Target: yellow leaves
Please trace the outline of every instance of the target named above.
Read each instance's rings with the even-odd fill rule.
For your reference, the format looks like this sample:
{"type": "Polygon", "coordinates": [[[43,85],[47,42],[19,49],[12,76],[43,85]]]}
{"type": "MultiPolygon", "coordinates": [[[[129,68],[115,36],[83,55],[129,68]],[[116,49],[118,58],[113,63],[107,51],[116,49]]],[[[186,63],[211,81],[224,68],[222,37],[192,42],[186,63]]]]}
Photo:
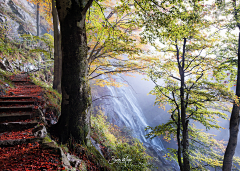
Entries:
{"type": "Polygon", "coordinates": [[[50,0],[27,0],[27,1],[36,5],[37,4],[39,4],[39,8],[40,6],[39,11],[40,15],[42,15],[48,23],[50,25],[50,29],[52,29],[52,24],[53,26],[52,19],[52,1],[50,0]]]}
{"type": "Polygon", "coordinates": [[[94,79],[94,81],[95,83],[93,84],[101,87],[108,86],[110,86],[119,87],[127,85],[122,83],[115,81],[117,80],[112,79],[108,80],[100,79],[94,79]]]}

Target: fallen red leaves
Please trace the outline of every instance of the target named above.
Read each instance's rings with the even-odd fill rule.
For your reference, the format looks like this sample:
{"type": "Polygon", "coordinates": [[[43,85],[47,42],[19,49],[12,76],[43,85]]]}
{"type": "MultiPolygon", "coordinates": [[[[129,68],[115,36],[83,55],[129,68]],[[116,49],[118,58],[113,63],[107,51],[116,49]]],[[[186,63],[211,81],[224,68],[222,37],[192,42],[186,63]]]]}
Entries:
{"type": "Polygon", "coordinates": [[[51,149],[42,149],[36,141],[35,143],[31,143],[19,145],[12,147],[0,148],[0,166],[1,170],[23,171],[32,170],[48,170],[46,171],[55,170],[62,170],[61,163],[59,159],[60,157],[59,155],[51,153],[51,149]]]}
{"type": "Polygon", "coordinates": [[[33,128],[29,129],[23,131],[11,132],[7,132],[0,134],[0,140],[9,140],[20,139],[24,139],[35,138],[33,134],[32,135],[32,130],[33,128]]]}
{"type": "MultiPolygon", "coordinates": [[[[52,151],[52,149],[46,149],[41,147],[36,141],[35,143],[31,143],[18,145],[11,147],[0,147],[0,170],[22,171],[35,170],[44,170],[48,171],[55,170],[65,170],[65,168],[61,166],[60,156],[56,151],[52,151]]],[[[9,109],[4,108],[5,112],[10,115],[17,112],[19,114],[24,113],[26,109],[22,108],[19,108],[19,106],[23,107],[32,106],[33,109],[38,109],[40,105],[43,108],[45,101],[44,103],[42,98],[43,92],[42,88],[38,86],[28,82],[23,81],[30,81],[24,73],[19,75],[15,75],[10,78],[13,80],[20,82],[15,82],[16,88],[8,89],[8,94],[4,98],[0,99],[0,101],[13,101],[6,103],[2,103],[1,107],[8,107],[9,109]],[[29,102],[25,103],[25,102],[18,103],[17,101],[34,101],[34,104],[29,102]],[[7,98],[12,97],[14,98],[7,98]]],[[[32,133],[33,128],[22,131],[17,131],[5,132],[0,134],[0,141],[9,140],[24,139],[35,138],[32,133]]],[[[28,122],[33,121],[33,119],[29,119],[25,120],[17,119],[13,122],[28,122]]],[[[8,122],[8,118],[1,122],[8,122]]],[[[31,110],[27,110],[28,112],[32,112],[31,110]]]]}
{"type": "Polygon", "coordinates": [[[9,89],[8,92],[8,96],[14,96],[21,95],[23,94],[27,96],[28,95],[33,97],[34,96],[40,96],[38,95],[42,92],[42,88],[36,85],[24,85],[20,86],[15,87],[17,88],[9,89]]]}

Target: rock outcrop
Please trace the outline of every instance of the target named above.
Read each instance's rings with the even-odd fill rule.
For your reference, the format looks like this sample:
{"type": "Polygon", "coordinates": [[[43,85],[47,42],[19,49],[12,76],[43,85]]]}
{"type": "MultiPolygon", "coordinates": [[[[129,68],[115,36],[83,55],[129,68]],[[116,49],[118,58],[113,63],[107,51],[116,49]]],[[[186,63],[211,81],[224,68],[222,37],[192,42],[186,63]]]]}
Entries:
{"type": "MultiPolygon", "coordinates": [[[[20,37],[20,34],[30,34],[35,35],[37,34],[36,23],[36,5],[32,4],[26,0],[20,0],[22,1],[16,0],[0,0],[0,19],[1,27],[3,28],[10,38],[17,39],[20,37]]],[[[48,27],[48,25],[42,17],[41,16],[40,29],[40,33],[43,34],[48,32],[49,25],[48,27]]]]}

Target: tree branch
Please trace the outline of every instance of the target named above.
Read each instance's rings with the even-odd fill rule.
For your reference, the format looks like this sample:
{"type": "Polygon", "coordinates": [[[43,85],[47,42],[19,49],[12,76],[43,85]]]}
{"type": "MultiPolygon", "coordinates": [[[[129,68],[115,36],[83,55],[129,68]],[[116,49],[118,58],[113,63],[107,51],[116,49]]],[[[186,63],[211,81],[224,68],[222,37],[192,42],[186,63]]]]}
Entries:
{"type": "Polygon", "coordinates": [[[89,9],[92,4],[93,0],[89,0],[85,6],[82,12],[82,15],[86,15],[87,10],[89,9]]]}

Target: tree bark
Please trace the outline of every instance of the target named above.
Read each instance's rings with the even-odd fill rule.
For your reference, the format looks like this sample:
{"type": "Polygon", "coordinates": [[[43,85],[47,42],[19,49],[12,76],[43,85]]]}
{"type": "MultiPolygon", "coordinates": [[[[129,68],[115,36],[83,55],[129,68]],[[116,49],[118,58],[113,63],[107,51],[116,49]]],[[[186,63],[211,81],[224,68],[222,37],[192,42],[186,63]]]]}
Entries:
{"type": "Polygon", "coordinates": [[[37,3],[37,24],[36,22],[37,28],[37,36],[40,36],[40,18],[39,7],[39,3],[37,3]]]}
{"type": "MultiPolygon", "coordinates": [[[[181,114],[177,114],[181,116],[181,122],[178,115],[178,124],[182,126],[182,138],[181,145],[178,145],[178,157],[180,168],[181,171],[190,171],[190,166],[188,150],[188,122],[186,119],[186,104],[187,102],[185,100],[185,75],[184,71],[185,63],[185,54],[186,42],[186,38],[184,38],[183,49],[182,59],[180,63],[180,55],[178,46],[176,40],[177,59],[179,72],[180,76],[180,99],[181,107],[179,111],[177,112],[181,114]],[[182,162],[181,158],[182,156],[183,160],[182,162]],[[182,149],[181,147],[182,145],[182,149]]],[[[179,130],[178,129],[177,136],[180,136],[179,130]]],[[[180,138],[178,137],[177,137],[178,139],[180,138]]]]}
{"type": "Polygon", "coordinates": [[[185,62],[185,54],[186,38],[184,38],[183,50],[182,61],[182,65],[179,69],[181,80],[180,94],[181,102],[181,123],[183,128],[182,131],[182,145],[183,165],[184,171],[190,171],[189,155],[188,152],[188,123],[186,120],[186,108],[185,103],[186,105],[185,96],[185,76],[184,72],[185,62]]]}
{"type": "Polygon", "coordinates": [[[80,0],[57,0],[56,2],[60,24],[61,35],[62,57],[62,83],[61,81],[62,94],[61,115],[57,124],[57,127],[60,132],[59,136],[60,142],[65,143],[71,141],[82,144],[89,144],[90,122],[90,116],[91,98],[90,89],[87,76],[88,76],[88,72],[87,51],[88,51],[85,24],[85,18],[86,12],[92,2],[88,1],[80,0]]]}
{"type": "MultiPolygon", "coordinates": [[[[228,144],[224,155],[223,166],[223,171],[231,171],[232,167],[232,160],[235,153],[235,151],[237,144],[239,128],[239,100],[238,98],[238,102],[234,101],[233,107],[230,120],[230,124],[229,128],[230,130],[230,134],[228,144]]],[[[238,64],[237,79],[236,92],[236,96],[239,98],[240,96],[240,57],[240,32],[239,32],[238,51],[238,64]]]]}
{"type": "Polygon", "coordinates": [[[177,135],[178,149],[177,153],[178,155],[178,160],[179,166],[181,171],[184,170],[182,162],[182,154],[181,156],[182,152],[181,144],[180,135],[181,128],[180,113],[181,113],[178,107],[177,111],[178,109],[178,114],[177,129],[177,135]]]}
{"type": "Polygon", "coordinates": [[[53,18],[54,36],[54,74],[53,85],[53,89],[57,90],[60,94],[61,92],[61,83],[62,69],[62,65],[61,48],[61,41],[60,32],[58,28],[59,24],[58,20],[58,16],[56,6],[56,0],[52,0],[52,12],[53,18]]]}

